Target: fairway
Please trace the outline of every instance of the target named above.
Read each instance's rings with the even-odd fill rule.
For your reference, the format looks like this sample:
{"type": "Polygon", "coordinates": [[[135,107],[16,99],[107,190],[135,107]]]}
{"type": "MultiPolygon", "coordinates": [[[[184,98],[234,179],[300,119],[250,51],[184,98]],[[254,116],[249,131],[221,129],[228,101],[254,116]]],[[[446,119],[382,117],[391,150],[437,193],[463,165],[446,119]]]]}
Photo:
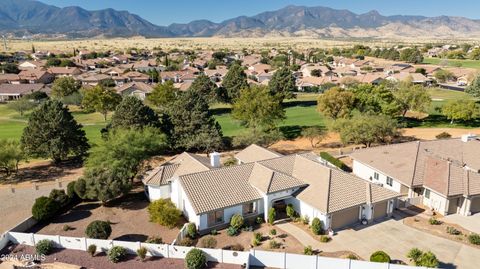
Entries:
{"type": "Polygon", "coordinates": [[[467,68],[471,68],[480,69],[480,61],[478,60],[465,60],[453,59],[433,58],[425,58],[423,62],[423,63],[427,64],[440,65],[442,62],[447,63],[447,66],[455,67],[459,67],[459,66],[467,68]]]}
{"type": "Polygon", "coordinates": [[[428,88],[427,91],[430,95],[433,100],[451,100],[466,99],[470,99],[473,97],[464,92],[451,90],[439,88],[428,88]]]}

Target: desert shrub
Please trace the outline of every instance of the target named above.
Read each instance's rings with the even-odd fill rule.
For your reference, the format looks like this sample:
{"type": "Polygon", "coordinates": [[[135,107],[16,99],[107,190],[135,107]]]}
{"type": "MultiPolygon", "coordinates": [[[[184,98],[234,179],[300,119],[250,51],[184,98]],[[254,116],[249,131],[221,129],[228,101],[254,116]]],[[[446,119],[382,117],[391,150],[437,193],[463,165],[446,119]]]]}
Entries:
{"type": "Polygon", "coordinates": [[[259,246],[260,245],[260,241],[255,238],[252,238],[252,243],[250,244],[254,247],[259,246]]]}
{"type": "Polygon", "coordinates": [[[212,248],[212,249],[216,247],[217,245],[217,240],[212,236],[205,236],[207,237],[203,237],[200,242],[200,246],[203,248],[212,248]]]}
{"type": "Polygon", "coordinates": [[[424,252],[420,257],[420,259],[416,262],[417,266],[421,266],[431,268],[437,268],[439,264],[439,262],[436,256],[436,255],[429,251],[428,252],[424,252]]]}
{"type": "Polygon", "coordinates": [[[189,223],[186,228],[186,230],[187,236],[188,236],[193,239],[196,237],[197,233],[196,224],[194,223],[189,223]]]}
{"type": "Polygon", "coordinates": [[[451,226],[448,226],[446,229],[447,233],[453,235],[460,235],[461,233],[461,231],[460,231],[455,228],[451,226]]]}
{"type": "Polygon", "coordinates": [[[256,222],[257,224],[261,224],[264,223],[264,219],[263,218],[259,216],[259,217],[256,218],[256,222]]]}
{"type": "Polygon", "coordinates": [[[46,255],[50,254],[53,249],[53,241],[46,239],[45,239],[37,242],[35,246],[36,252],[37,254],[42,255],[46,255]]]}
{"type": "Polygon", "coordinates": [[[268,223],[271,225],[273,225],[274,222],[276,217],[276,212],[274,208],[270,208],[268,212],[268,223]]]}
{"type": "Polygon", "coordinates": [[[238,230],[239,229],[243,226],[244,222],[244,220],[243,216],[239,215],[240,214],[236,214],[232,216],[230,220],[230,226],[238,230]]]}
{"type": "Polygon", "coordinates": [[[93,244],[92,244],[88,246],[87,251],[92,257],[94,256],[96,252],[97,246],[93,244]]]}
{"type": "Polygon", "coordinates": [[[473,233],[468,236],[468,241],[472,244],[476,245],[480,245],[480,235],[475,233],[473,233]]]}
{"type": "Polygon", "coordinates": [[[280,243],[274,240],[270,240],[269,243],[269,248],[272,249],[279,249],[281,245],[280,243]]]}
{"type": "Polygon", "coordinates": [[[78,199],[78,197],[75,191],[75,181],[72,181],[67,184],[66,193],[68,197],[72,200],[74,200],[78,199]]]}
{"type": "Polygon", "coordinates": [[[49,198],[56,202],[58,204],[60,208],[64,208],[66,206],[70,203],[70,199],[67,195],[64,190],[52,189],[49,195],[49,198]]]}
{"type": "Polygon", "coordinates": [[[436,217],[431,217],[429,220],[430,225],[440,225],[442,222],[435,218],[436,217]]]}
{"type": "Polygon", "coordinates": [[[171,200],[167,199],[159,199],[149,204],[147,209],[149,213],[150,217],[150,221],[154,222],[167,227],[172,228],[176,226],[181,216],[181,212],[176,207],[171,200]]]}
{"type": "Polygon", "coordinates": [[[316,235],[320,235],[322,232],[322,223],[319,218],[314,218],[312,221],[311,229],[314,234],[316,235]]]}
{"type": "Polygon", "coordinates": [[[146,257],[148,251],[146,247],[140,247],[136,252],[139,257],[142,261],[144,261],[146,257]]]}
{"type": "Polygon", "coordinates": [[[252,232],[253,230],[253,226],[246,226],[244,227],[240,230],[247,232],[252,232]]]}
{"type": "Polygon", "coordinates": [[[331,239],[329,236],[323,235],[320,237],[320,242],[325,243],[329,242],[331,239]]]}
{"type": "Polygon", "coordinates": [[[437,139],[446,139],[451,138],[451,134],[450,134],[446,132],[442,132],[437,135],[436,136],[437,139]]]}
{"type": "Polygon", "coordinates": [[[275,236],[277,233],[276,229],[271,229],[269,232],[270,235],[275,236]]]}
{"type": "Polygon", "coordinates": [[[111,262],[116,263],[117,263],[124,259],[127,254],[127,250],[123,247],[119,246],[115,246],[108,250],[107,255],[108,258],[111,262]]]}
{"type": "Polygon", "coordinates": [[[309,218],[309,217],[310,216],[306,215],[302,217],[301,220],[304,225],[308,225],[310,221],[309,218]]]}
{"type": "Polygon", "coordinates": [[[207,262],[206,257],[202,250],[196,248],[192,248],[186,255],[185,260],[185,267],[188,269],[200,269],[205,267],[207,262]]]}
{"type": "Polygon", "coordinates": [[[358,257],[353,254],[349,254],[345,257],[348,259],[353,260],[358,260],[358,257]]]}
{"type": "Polygon", "coordinates": [[[416,261],[418,261],[423,253],[420,249],[416,248],[411,248],[407,254],[407,256],[408,258],[416,263],[416,261]]]}
{"type": "Polygon", "coordinates": [[[370,257],[370,261],[372,262],[389,263],[391,260],[390,256],[386,253],[383,251],[377,251],[373,253],[372,253],[370,257]]]}
{"type": "Polygon", "coordinates": [[[213,235],[218,235],[218,231],[215,229],[214,229],[210,231],[210,234],[213,235]]]}
{"type": "Polygon", "coordinates": [[[296,213],[292,204],[288,204],[286,208],[286,213],[289,218],[293,219],[296,215],[296,213]]]}
{"type": "Polygon", "coordinates": [[[234,228],[236,227],[231,226],[229,227],[228,227],[226,231],[228,236],[234,236],[238,235],[238,229],[234,228]]]}
{"type": "Polygon", "coordinates": [[[307,246],[305,247],[304,248],[304,254],[307,255],[313,255],[314,253],[313,254],[313,250],[312,246],[307,246]]]}
{"type": "Polygon", "coordinates": [[[77,196],[83,199],[84,197],[85,199],[86,189],[86,183],[85,179],[81,178],[77,179],[79,180],[73,181],[75,182],[74,186],[74,190],[77,196]]]}
{"type": "Polygon", "coordinates": [[[343,171],[350,172],[351,172],[351,169],[344,163],[340,160],[334,157],[330,154],[327,152],[320,152],[320,157],[324,160],[343,170],[343,171]]]}
{"type": "Polygon", "coordinates": [[[64,226],[63,224],[62,230],[64,231],[68,231],[73,229],[73,227],[72,227],[67,224],[65,224],[64,226]]]}
{"type": "Polygon", "coordinates": [[[226,167],[233,166],[237,164],[237,160],[233,157],[228,158],[223,164],[226,167]]]}
{"type": "Polygon", "coordinates": [[[235,251],[244,251],[244,247],[241,244],[237,243],[235,244],[234,244],[230,246],[229,247],[230,250],[235,251]]]}
{"type": "Polygon", "coordinates": [[[262,239],[262,234],[258,232],[255,232],[254,235],[254,239],[259,241],[259,243],[262,239]]]}
{"type": "Polygon", "coordinates": [[[192,246],[194,245],[194,241],[188,237],[186,237],[182,239],[178,244],[181,246],[192,246]]]}
{"type": "Polygon", "coordinates": [[[97,221],[92,221],[87,227],[85,231],[85,233],[89,238],[98,239],[106,239],[111,235],[112,229],[110,223],[105,221],[95,220],[97,221]]]}
{"type": "Polygon", "coordinates": [[[38,221],[45,221],[51,219],[58,211],[60,209],[58,204],[52,199],[48,197],[42,196],[38,198],[35,201],[34,205],[32,207],[32,216],[38,221]]]}
{"type": "Polygon", "coordinates": [[[162,244],[163,242],[163,241],[162,237],[156,236],[150,236],[152,237],[148,237],[146,241],[145,241],[146,243],[157,244],[162,244]]]}

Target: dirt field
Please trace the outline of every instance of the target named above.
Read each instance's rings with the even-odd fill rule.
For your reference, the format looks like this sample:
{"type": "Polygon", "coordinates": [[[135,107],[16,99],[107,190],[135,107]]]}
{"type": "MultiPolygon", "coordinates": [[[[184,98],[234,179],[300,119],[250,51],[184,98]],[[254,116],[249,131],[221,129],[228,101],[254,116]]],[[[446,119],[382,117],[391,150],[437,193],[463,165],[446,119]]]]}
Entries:
{"type": "MultiPolygon", "coordinates": [[[[104,253],[99,253],[92,257],[86,252],[78,250],[55,249],[53,254],[47,255],[42,264],[50,264],[55,262],[59,262],[74,265],[82,266],[82,268],[103,269],[130,269],[134,268],[151,269],[155,269],[159,268],[166,269],[171,269],[184,268],[184,259],[156,258],[148,258],[143,263],[136,255],[128,255],[124,261],[115,264],[109,261],[108,260],[104,253]]],[[[3,254],[9,254],[15,257],[21,257],[27,254],[31,255],[35,254],[35,250],[33,247],[21,245],[13,246],[8,250],[1,253],[3,254]]],[[[227,264],[209,263],[207,268],[218,268],[220,269],[241,268],[240,265],[227,264]]],[[[71,268],[69,267],[55,267],[58,268],[71,268]]]]}
{"type": "Polygon", "coordinates": [[[111,221],[112,225],[112,233],[109,239],[144,242],[150,236],[160,236],[165,243],[171,243],[176,237],[185,220],[181,221],[176,228],[170,229],[161,225],[150,222],[148,213],[146,209],[149,203],[142,190],[137,189],[134,193],[111,203],[103,207],[100,202],[86,202],[82,203],[65,213],[54,218],[50,224],[46,225],[38,225],[32,228],[30,232],[51,235],[57,235],[81,237],[85,236],[84,231],[89,223],[95,220],[111,221]],[[74,229],[67,231],[63,230],[63,225],[69,225],[74,229]]]}

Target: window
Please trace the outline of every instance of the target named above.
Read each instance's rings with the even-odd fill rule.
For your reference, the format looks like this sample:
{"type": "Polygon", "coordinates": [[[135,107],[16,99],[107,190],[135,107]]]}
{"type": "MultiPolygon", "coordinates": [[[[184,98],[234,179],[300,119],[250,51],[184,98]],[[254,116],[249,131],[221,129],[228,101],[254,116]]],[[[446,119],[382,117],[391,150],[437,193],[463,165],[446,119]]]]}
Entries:
{"type": "Polygon", "coordinates": [[[375,180],[379,180],[379,174],[376,172],[374,172],[374,178],[375,180]]]}
{"type": "Polygon", "coordinates": [[[392,186],[393,186],[393,179],[391,177],[387,177],[386,182],[387,185],[392,186]]]}
{"type": "Polygon", "coordinates": [[[215,211],[208,213],[208,225],[211,226],[222,223],[224,222],[223,218],[224,214],[224,211],[222,210],[218,210],[216,211],[215,211]]]}
{"type": "Polygon", "coordinates": [[[430,199],[430,190],[426,189],[425,190],[424,194],[425,198],[430,199]]]}
{"type": "Polygon", "coordinates": [[[253,202],[249,203],[243,204],[243,215],[248,215],[254,213],[256,213],[256,209],[255,202],[253,202]]]}

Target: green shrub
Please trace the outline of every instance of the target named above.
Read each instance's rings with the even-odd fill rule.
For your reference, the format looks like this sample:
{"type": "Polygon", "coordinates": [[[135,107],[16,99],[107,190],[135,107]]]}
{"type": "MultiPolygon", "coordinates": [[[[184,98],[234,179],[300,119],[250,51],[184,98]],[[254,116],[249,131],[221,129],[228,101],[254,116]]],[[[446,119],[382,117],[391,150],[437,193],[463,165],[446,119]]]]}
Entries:
{"type": "Polygon", "coordinates": [[[480,245],[480,235],[475,233],[473,233],[468,236],[468,241],[472,244],[476,245],[480,245]]]}
{"type": "Polygon", "coordinates": [[[259,216],[259,217],[256,218],[256,222],[257,224],[261,224],[264,223],[264,219],[263,218],[259,216]]]}
{"type": "Polygon", "coordinates": [[[391,259],[389,255],[383,251],[377,251],[373,253],[372,253],[370,257],[370,261],[373,262],[386,263],[390,263],[391,259]]]}
{"type": "Polygon", "coordinates": [[[254,239],[259,241],[260,243],[262,239],[262,234],[258,232],[255,232],[254,235],[254,239]]]}
{"type": "Polygon", "coordinates": [[[289,218],[293,219],[296,215],[296,213],[292,204],[288,204],[286,208],[286,213],[289,218]]]}
{"type": "Polygon", "coordinates": [[[196,224],[194,223],[189,223],[186,228],[186,230],[187,236],[188,236],[193,239],[196,237],[197,233],[196,224]]]}
{"type": "Polygon", "coordinates": [[[270,240],[269,243],[269,248],[272,249],[279,249],[281,245],[281,244],[274,240],[270,240]]]}
{"type": "Polygon", "coordinates": [[[453,235],[460,235],[461,233],[461,231],[460,231],[455,228],[451,226],[448,226],[446,229],[447,233],[453,235]]]}
{"type": "Polygon", "coordinates": [[[116,263],[117,263],[124,259],[127,254],[127,250],[123,247],[119,246],[115,246],[108,250],[107,255],[108,258],[111,262],[116,263]]]}
{"type": "Polygon", "coordinates": [[[86,234],[88,238],[99,239],[107,239],[111,235],[112,229],[109,222],[97,220],[96,221],[92,221],[87,227],[85,231],[85,235],[86,234]]]}
{"type": "Polygon", "coordinates": [[[35,201],[34,205],[32,207],[32,216],[38,221],[45,221],[51,219],[58,211],[60,209],[58,204],[52,199],[48,197],[42,196],[38,198],[35,201]]]}
{"type": "Polygon", "coordinates": [[[65,224],[64,226],[63,224],[62,230],[64,231],[68,231],[74,229],[72,227],[67,224],[65,224]]]}
{"type": "Polygon", "coordinates": [[[67,195],[71,200],[78,199],[78,197],[75,191],[75,181],[72,181],[67,184],[67,191],[66,193],[67,195]]]}
{"type": "Polygon", "coordinates": [[[210,234],[213,235],[218,235],[218,231],[215,229],[214,229],[210,231],[210,234]]]}
{"type": "Polygon", "coordinates": [[[237,160],[233,157],[231,157],[227,159],[223,164],[225,167],[232,166],[236,165],[237,164],[237,160]]]}
{"type": "Polygon", "coordinates": [[[140,247],[136,252],[139,257],[142,261],[144,261],[146,257],[148,251],[146,247],[140,247]]]}
{"type": "Polygon", "coordinates": [[[276,229],[271,229],[269,232],[270,235],[275,236],[277,233],[276,229]]]}
{"type": "Polygon", "coordinates": [[[202,250],[196,248],[192,248],[186,255],[185,260],[185,267],[188,269],[201,269],[205,267],[207,262],[206,257],[202,250]]]}
{"type": "Polygon", "coordinates": [[[92,244],[88,246],[87,251],[92,257],[95,255],[97,247],[95,246],[97,245],[92,244]]]}
{"type": "Polygon", "coordinates": [[[148,239],[144,242],[148,243],[153,244],[162,244],[163,242],[163,241],[162,237],[156,236],[150,236],[152,237],[148,237],[148,239]]]}
{"type": "Polygon", "coordinates": [[[203,248],[216,248],[217,244],[217,240],[212,236],[205,236],[207,237],[203,237],[200,242],[200,246],[203,248]]]}
{"type": "Polygon", "coordinates": [[[227,235],[230,236],[234,236],[238,235],[238,229],[234,228],[236,227],[231,226],[227,228],[227,235]]]}
{"type": "Polygon", "coordinates": [[[73,181],[75,182],[74,186],[74,190],[76,194],[79,198],[83,199],[85,198],[86,188],[86,183],[85,179],[81,178],[77,179],[79,180],[73,181]]]}
{"type": "Polygon", "coordinates": [[[353,260],[358,260],[358,257],[353,254],[349,254],[345,257],[348,259],[353,260]]]}
{"type": "Polygon", "coordinates": [[[235,244],[234,244],[230,246],[228,246],[229,249],[233,251],[244,251],[244,248],[241,244],[237,243],[235,244]]]}
{"type": "Polygon", "coordinates": [[[411,248],[407,254],[407,256],[410,260],[415,262],[415,263],[419,260],[423,253],[420,249],[416,248],[411,248]]]}
{"type": "Polygon", "coordinates": [[[178,244],[178,245],[183,246],[194,246],[194,244],[195,244],[193,240],[188,237],[186,237],[182,239],[178,244]]]}
{"type": "Polygon", "coordinates": [[[58,207],[63,208],[65,207],[70,203],[70,199],[67,195],[64,190],[52,189],[49,195],[49,198],[56,202],[60,206],[58,207]]]}
{"type": "Polygon", "coordinates": [[[439,262],[436,256],[432,252],[428,251],[428,252],[423,253],[420,258],[417,266],[421,266],[431,268],[436,268],[439,266],[439,262]]]}
{"type": "Polygon", "coordinates": [[[304,225],[308,225],[310,221],[309,218],[309,217],[310,216],[306,215],[302,217],[301,220],[304,225]]]}
{"type": "Polygon", "coordinates": [[[434,217],[431,217],[429,220],[430,225],[439,225],[443,223],[434,217]]]}
{"type": "Polygon", "coordinates": [[[46,239],[45,239],[37,242],[35,246],[36,252],[37,254],[42,255],[47,255],[51,253],[53,249],[53,241],[46,239]]]}
{"type": "Polygon", "coordinates": [[[351,172],[351,169],[344,163],[338,159],[326,152],[320,152],[320,157],[324,160],[341,169],[344,171],[349,172],[351,172]]]}
{"type": "Polygon", "coordinates": [[[268,223],[271,225],[273,225],[274,222],[276,217],[276,213],[275,208],[270,208],[268,212],[268,223]]]}
{"type": "Polygon", "coordinates": [[[307,255],[313,255],[314,253],[313,254],[313,250],[312,246],[307,246],[305,247],[304,248],[304,254],[307,255]]]}
{"type": "Polygon", "coordinates": [[[181,216],[181,211],[176,208],[176,207],[170,199],[160,199],[150,203],[147,209],[149,213],[150,217],[150,221],[171,228],[175,227],[179,221],[181,216]]]}
{"type": "Polygon", "coordinates": [[[320,237],[320,242],[325,243],[329,242],[331,239],[329,236],[323,235],[320,237]]]}
{"type": "Polygon", "coordinates": [[[243,216],[239,215],[240,214],[236,214],[232,216],[230,220],[230,226],[238,230],[242,227],[244,223],[244,219],[243,216]]]}
{"type": "Polygon", "coordinates": [[[311,229],[314,234],[316,235],[320,235],[322,232],[322,223],[319,218],[314,218],[312,221],[311,229]]]}

